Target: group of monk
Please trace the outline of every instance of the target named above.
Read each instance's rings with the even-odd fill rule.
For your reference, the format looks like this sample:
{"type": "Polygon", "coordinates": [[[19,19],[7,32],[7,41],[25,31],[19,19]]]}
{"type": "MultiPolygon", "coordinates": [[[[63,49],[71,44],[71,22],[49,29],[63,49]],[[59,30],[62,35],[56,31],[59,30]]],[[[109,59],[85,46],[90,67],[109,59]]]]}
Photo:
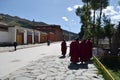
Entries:
{"type": "MultiPolygon", "coordinates": [[[[74,40],[70,43],[70,53],[69,51],[70,60],[72,63],[76,63],[81,62],[83,65],[83,63],[87,63],[92,57],[92,43],[90,39],[85,40],[81,41],[80,42],[78,38],[74,40]]],[[[65,40],[64,40],[61,45],[62,55],[65,56],[66,54],[67,47],[66,44],[65,40]]]]}

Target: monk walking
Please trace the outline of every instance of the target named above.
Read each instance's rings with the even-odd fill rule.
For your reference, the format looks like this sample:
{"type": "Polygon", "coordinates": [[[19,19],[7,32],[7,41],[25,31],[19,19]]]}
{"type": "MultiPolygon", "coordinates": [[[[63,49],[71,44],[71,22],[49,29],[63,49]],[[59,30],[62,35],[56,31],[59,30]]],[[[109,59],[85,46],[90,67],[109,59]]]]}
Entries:
{"type": "Polygon", "coordinates": [[[92,49],[93,45],[92,47],[92,42],[89,38],[86,43],[87,43],[87,45],[88,57],[89,59],[92,58],[92,49]]]}
{"type": "Polygon", "coordinates": [[[61,51],[63,56],[67,55],[66,54],[67,47],[66,42],[64,39],[61,44],[61,51]]]}
{"type": "Polygon", "coordinates": [[[86,62],[87,63],[89,59],[88,54],[87,47],[86,40],[83,40],[80,44],[79,51],[79,55],[81,63],[86,62]]]}
{"type": "Polygon", "coordinates": [[[79,51],[78,53],[79,49],[79,39],[77,37],[77,39],[72,41],[70,45],[70,54],[69,52],[70,60],[71,62],[77,64],[75,63],[79,62],[79,55],[78,57],[79,51]]]}

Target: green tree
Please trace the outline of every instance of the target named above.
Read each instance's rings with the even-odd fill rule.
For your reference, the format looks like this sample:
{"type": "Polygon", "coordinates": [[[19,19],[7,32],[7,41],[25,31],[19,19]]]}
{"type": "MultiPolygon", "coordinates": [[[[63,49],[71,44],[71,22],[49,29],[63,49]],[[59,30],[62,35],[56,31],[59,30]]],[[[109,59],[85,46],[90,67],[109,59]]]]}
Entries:
{"type": "Polygon", "coordinates": [[[79,16],[79,17],[81,21],[79,22],[83,24],[81,25],[81,32],[79,34],[80,35],[80,38],[84,38],[84,37],[86,33],[85,33],[87,28],[86,27],[88,27],[90,25],[91,17],[90,16],[91,15],[90,7],[87,9],[87,5],[83,5],[82,7],[79,7],[76,9],[76,15],[79,16]],[[86,9],[88,10],[86,11],[86,9]],[[89,14],[88,16],[87,14],[89,14]],[[87,15],[87,16],[86,16],[87,15]]]}
{"type": "Polygon", "coordinates": [[[96,17],[96,9],[97,11],[100,7],[100,0],[91,0],[90,3],[91,8],[93,11],[93,22],[92,26],[93,24],[92,33],[93,37],[92,35],[93,39],[93,43],[94,43],[96,30],[96,21],[95,23],[96,17]]]}
{"type": "MultiPolygon", "coordinates": [[[[100,11],[99,18],[100,16],[99,21],[99,25],[102,25],[101,24],[101,20],[102,14],[102,10],[108,6],[109,4],[109,0],[99,0],[100,2],[100,11]]],[[[101,26],[99,26],[99,27],[100,27],[101,26]]]]}
{"type": "Polygon", "coordinates": [[[109,47],[111,50],[112,46],[111,44],[112,42],[111,43],[112,39],[113,36],[115,31],[114,24],[111,24],[111,19],[107,16],[104,15],[103,18],[104,25],[105,35],[109,40],[109,47]]]}
{"type": "Polygon", "coordinates": [[[100,27],[99,34],[98,33],[99,39],[104,39],[105,37],[105,31],[103,27],[100,27]]]}
{"type": "Polygon", "coordinates": [[[89,27],[86,27],[84,37],[84,39],[89,39],[93,37],[92,29],[91,26],[87,26],[89,27]]]}
{"type": "Polygon", "coordinates": [[[96,39],[96,45],[98,45],[99,39],[99,33],[101,25],[102,12],[103,8],[105,8],[109,5],[109,1],[107,0],[99,0],[100,2],[100,6],[99,10],[100,8],[100,13],[98,18],[97,19],[97,26],[96,30],[97,34],[96,39]]]}
{"type": "Polygon", "coordinates": [[[82,24],[81,29],[79,33],[79,38],[82,39],[84,35],[84,28],[82,24]]]}
{"type": "Polygon", "coordinates": [[[85,12],[86,16],[89,21],[90,13],[89,15],[90,5],[89,4],[91,0],[82,0],[82,2],[84,2],[85,7],[86,5],[85,12]]]}
{"type": "Polygon", "coordinates": [[[120,5],[120,0],[118,0],[118,4],[120,5]]]}
{"type": "Polygon", "coordinates": [[[90,3],[91,8],[93,11],[93,27],[95,24],[95,20],[96,14],[95,16],[96,10],[98,10],[100,7],[100,0],[91,0],[90,3]]]}
{"type": "Polygon", "coordinates": [[[113,34],[112,43],[112,54],[114,55],[118,55],[119,50],[120,46],[120,21],[116,31],[115,32],[114,36],[113,34]]]}
{"type": "Polygon", "coordinates": [[[84,17],[83,8],[79,7],[76,9],[76,15],[79,16],[80,20],[81,20],[80,23],[82,23],[81,28],[81,30],[79,34],[79,38],[82,39],[84,35],[84,22],[85,18],[84,17]]]}

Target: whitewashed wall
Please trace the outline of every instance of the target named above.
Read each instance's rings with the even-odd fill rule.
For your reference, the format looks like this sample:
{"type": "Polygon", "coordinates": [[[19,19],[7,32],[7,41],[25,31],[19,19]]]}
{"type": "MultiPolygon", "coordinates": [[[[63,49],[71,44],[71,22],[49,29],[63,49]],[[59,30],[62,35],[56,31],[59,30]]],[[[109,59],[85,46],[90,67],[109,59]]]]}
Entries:
{"type": "Polygon", "coordinates": [[[0,31],[0,42],[8,42],[12,43],[16,41],[16,36],[17,32],[16,34],[17,30],[22,29],[20,30],[24,30],[24,44],[28,43],[27,42],[27,31],[28,31],[32,32],[32,43],[34,43],[34,33],[37,33],[38,37],[38,42],[40,42],[40,31],[35,30],[33,31],[33,29],[29,29],[21,27],[15,26],[17,27],[10,27],[8,28],[8,32],[6,31],[0,31]]]}
{"type": "Polygon", "coordinates": [[[8,31],[9,33],[9,38],[10,36],[9,41],[11,42],[15,42],[16,40],[16,29],[14,27],[10,27],[8,31]]]}
{"type": "Polygon", "coordinates": [[[0,42],[9,42],[9,33],[5,31],[0,31],[0,42]]]}

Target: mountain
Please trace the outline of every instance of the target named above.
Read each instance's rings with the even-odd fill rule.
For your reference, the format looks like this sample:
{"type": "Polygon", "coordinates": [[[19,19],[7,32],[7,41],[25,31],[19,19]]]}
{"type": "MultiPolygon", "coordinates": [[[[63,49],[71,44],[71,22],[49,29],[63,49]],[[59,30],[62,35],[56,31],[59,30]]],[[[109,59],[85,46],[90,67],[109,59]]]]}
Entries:
{"type": "MultiPolygon", "coordinates": [[[[5,23],[11,26],[15,26],[16,25],[28,28],[33,28],[33,26],[42,26],[40,25],[44,26],[49,25],[49,24],[42,22],[35,22],[34,20],[32,21],[25,19],[23,19],[17,16],[11,16],[7,14],[0,14],[0,21],[5,23]]],[[[79,36],[77,34],[66,30],[62,29],[64,34],[66,34],[66,36],[70,36],[71,34],[71,39],[73,37],[73,38],[79,36]],[[74,37],[72,36],[74,35],[74,37]]]]}
{"type": "Polygon", "coordinates": [[[75,33],[65,30],[63,30],[63,33],[65,40],[72,40],[79,37],[77,33],[75,33]]]}
{"type": "Polygon", "coordinates": [[[20,25],[18,26],[29,27],[34,25],[36,26],[45,25],[49,25],[43,22],[35,22],[34,20],[32,21],[25,19],[23,19],[17,16],[11,16],[7,14],[0,14],[0,20],[5,23],[11,26],[20,25]]]}

